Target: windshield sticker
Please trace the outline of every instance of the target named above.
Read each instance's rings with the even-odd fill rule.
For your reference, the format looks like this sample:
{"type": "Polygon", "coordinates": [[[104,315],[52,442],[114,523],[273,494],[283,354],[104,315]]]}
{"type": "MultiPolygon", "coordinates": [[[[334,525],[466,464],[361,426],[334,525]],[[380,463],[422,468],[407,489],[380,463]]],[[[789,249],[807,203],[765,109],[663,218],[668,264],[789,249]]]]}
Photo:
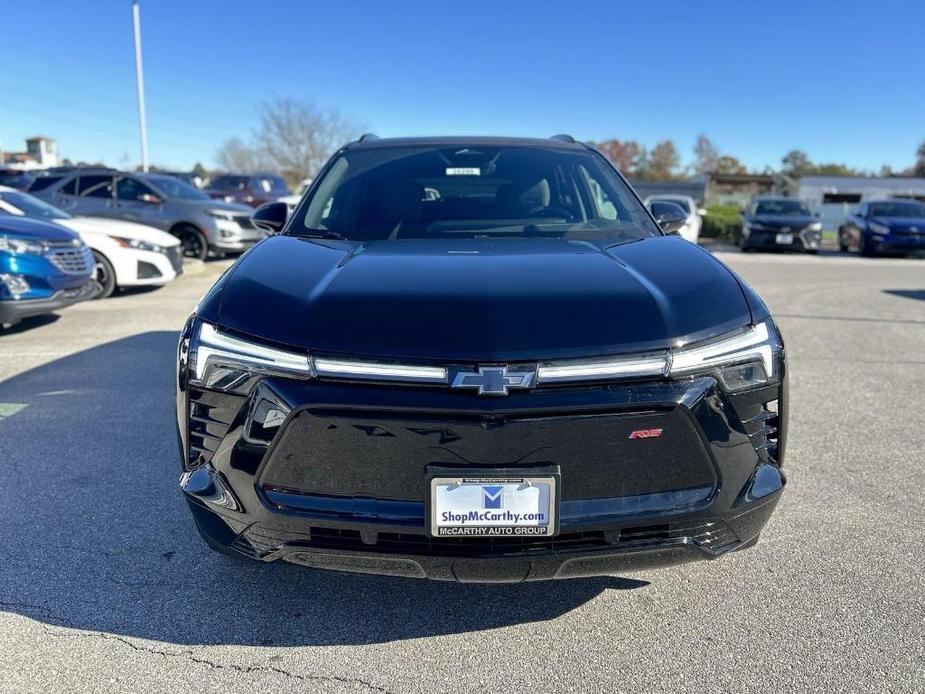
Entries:
{"type": "Polygon", "coordinates": [[[480,176],[481,172],[480,168],[474,167],[446,167],[446,175],[449,176],[459,175],[464,176],[480,176]]]}

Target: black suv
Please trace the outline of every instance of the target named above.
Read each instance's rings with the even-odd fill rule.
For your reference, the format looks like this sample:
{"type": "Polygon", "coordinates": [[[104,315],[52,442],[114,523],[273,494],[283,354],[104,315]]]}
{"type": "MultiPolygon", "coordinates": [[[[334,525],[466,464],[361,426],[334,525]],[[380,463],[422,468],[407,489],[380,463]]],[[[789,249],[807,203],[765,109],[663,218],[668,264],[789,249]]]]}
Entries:
{"type": "Polygon", "coordinates": [[[379,139],[367,136],[338,150],[288,220],[286,203],[271,203],[255,211],[254,221],[276,233],[243,256],[203,298],[179,338],[176,406],[183,465],[181,487],[203,539],[218,551],[321,568],[465,581],[516,581],[591,575],[719,556],[754,544],[782,494],[787,415],[787,375],[782,341],[764,302],[725,266],[696,245],[664,233],[623,178],[600,153],[566,136],[550,139],[453,138],[379,139]]]}
{"type": "Polygon", "coordinates": [[[743,223],[742,234],[739,245],[744,250],[790,250],[817,253],[820,247],[822,228],[821,224],[805,203],[797,199],[781,197],[758,197],[753,199],[747,209],[742,213],[743,223]]]}

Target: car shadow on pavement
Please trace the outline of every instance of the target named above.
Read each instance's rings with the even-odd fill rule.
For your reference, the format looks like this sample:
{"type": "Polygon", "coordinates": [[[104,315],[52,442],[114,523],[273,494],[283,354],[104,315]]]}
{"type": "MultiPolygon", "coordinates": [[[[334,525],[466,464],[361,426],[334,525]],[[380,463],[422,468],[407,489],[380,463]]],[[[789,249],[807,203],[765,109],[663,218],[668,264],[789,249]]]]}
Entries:
{"type": "Polygon", "coordinates": [[[912,299],[915,300],[925,301],[925,290],[892,289],[885,289],[884,293],[899,297],[912,299]]]}
{"type": "Polygon", "coordinates": [[[582,605],[609,589],[629,589],[647,586],[647,582],[616,577],[514,585],[468,585],[316,571],[286,564],[265,564],[213,554],[199,540],[177,486],[179,466],[173,411],[173,368],[176,333],[148,332],[76,353],[0,383],[0,503],[0,610],[21,614],[46,624],[179,644],[302,645],[364,644],[481,630],[552,619],[582,605]]]}
{"type": "Polygon", "coordinates": [[[0,338],[6,336],[31,330],[56,322],[61,317],[55,313],[49,313],[36,316],[27,317],[6,329],[0,327],[0,338]]]}

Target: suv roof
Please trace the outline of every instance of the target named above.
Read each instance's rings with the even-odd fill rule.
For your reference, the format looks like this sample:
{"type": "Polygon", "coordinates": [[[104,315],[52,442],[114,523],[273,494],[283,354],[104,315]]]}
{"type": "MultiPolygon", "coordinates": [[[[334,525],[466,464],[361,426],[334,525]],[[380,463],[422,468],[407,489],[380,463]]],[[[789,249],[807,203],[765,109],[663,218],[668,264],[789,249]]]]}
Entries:
{"type": "Polygon", "coordinates": [[[455,136],[378,138],[374,136],[365,135],[364,137],[347,145],[348,149],[369,149],[389,147],[424,145],[439,146],[452,146],[457,145],[472,146],[487,145],[500,146],[504,145],[526,147],[566,149],[587,149],[586,145],[576,141],[569,136],[559,135],[549,138],[498,137],[482,136],[455,136]]]}

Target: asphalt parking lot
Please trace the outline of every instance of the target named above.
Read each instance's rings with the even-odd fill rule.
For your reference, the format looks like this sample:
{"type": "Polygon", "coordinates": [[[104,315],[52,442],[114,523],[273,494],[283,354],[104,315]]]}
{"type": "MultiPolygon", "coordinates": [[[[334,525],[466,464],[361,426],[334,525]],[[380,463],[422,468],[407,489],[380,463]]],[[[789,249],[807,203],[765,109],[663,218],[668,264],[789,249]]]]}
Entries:
{"type": "Polygon", "coordinates": [[[619,577],[517,585],[462,585],[318,572],[287,565],[262,565],[213,554],[198,540],[177,488],[178,464],[174,434],[172,388],[175,335],[183,320],[229,262],[207,263],[165,288],[75,306],[52,318],[34,319],[0,336],[0,692],[429,692],[433,691],[632,692],[925,691],[925,522],[922,413],[925,409],[925,261],[830,255],[806,256],[719,254],[770,304],[787,342],[792,396],[787,493],[756,548],[724,559],[619,577]]]}

